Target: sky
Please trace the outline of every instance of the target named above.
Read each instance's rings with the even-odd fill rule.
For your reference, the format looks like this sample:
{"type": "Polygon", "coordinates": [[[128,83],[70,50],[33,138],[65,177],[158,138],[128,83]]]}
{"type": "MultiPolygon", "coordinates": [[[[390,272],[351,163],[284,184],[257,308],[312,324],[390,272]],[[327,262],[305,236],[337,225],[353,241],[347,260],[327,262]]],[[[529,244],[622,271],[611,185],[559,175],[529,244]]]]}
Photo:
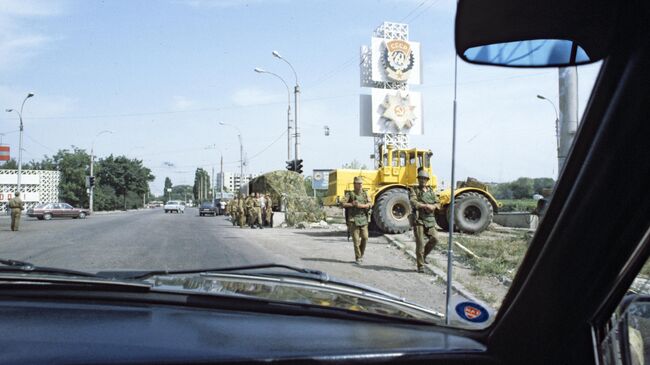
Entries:
{"type": "MultiPolygon", "coordinates": [[[[359,48],[370,43],[373,30],[386,21],[409,24],[409,39],[422,43],[423,83],[410,88],[422,93],[424,134],[410,137],[410,146],[433,150],[432,168],[442,181],[449,181],[451,166],[452,118],[454,87],[454,0],[300,1],[278,0],[127,0],[0,0],[0,108],[18,108],[28,92],[36,94],[24,104],[24,161],[37,160],[72,146],[94,151],[98,159],[113,154],[140,159],[157,176],[150,189],[161,195],[166,176],[176,185],[193,183],[195,168],[219,171],[222,155],[225,171],[239,172],[239,132],[242,136],[248,173],[262,173],[286,167],[287,88],[276,77],[252,71],[257,67],[276,73],[292,87],[296,81],[288,65],[270,54],[275,49],[295,68],[301,91],[300,114],[300,154],[307,175],[314,169],[338,168],[354,159],[372,167],[373,138],[359,136],[359,95],[371,93],[359,84],[359,48]],[[326,125],[330,130],[329,137],[323,132],[326,125]]],[[[472,177],[489,182],[505,182],[521,177],[557,177],[555,114],[550,104],[535,97],[540,93],[558,106],[558,69],[513,69],[472,65],[458,61],[456,178],[472,177]]],[[[0,122],[1,143],[10,146],[14,157],[18,149],[18,119],[16,113],[1,113],[0,122]]],[[[580,113],[585,109],[600,63],[578,67],[580,113]]]]}

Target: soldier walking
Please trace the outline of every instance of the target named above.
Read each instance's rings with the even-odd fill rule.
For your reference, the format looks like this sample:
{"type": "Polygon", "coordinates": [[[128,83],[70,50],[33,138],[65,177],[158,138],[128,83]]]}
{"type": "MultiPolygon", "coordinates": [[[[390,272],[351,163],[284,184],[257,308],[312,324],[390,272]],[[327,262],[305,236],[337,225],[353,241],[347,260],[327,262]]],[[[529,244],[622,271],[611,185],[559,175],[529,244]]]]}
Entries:
{"type": "Polygon", "coordinates": [[[365,250],[368,239],[368,235],[369,213],[372,206],[369,201],[367,194],[362,188],[362,177],[358,176],[353,179],[354,185],[354,190],[346,192],[345,197],[341,206],[349,210],[347,215],[348,219],[347,223],[349,231],[351,231],[353,239],[355,254],[355,263],[360,264],[363,260],[365,250]]]}
{"type": "Polygon", "coordinates": [[[414,214],[411,218],[411,222],[414,232],[416,244],[416,251],[417,271],[423,274],[427,255],[432,251],[438,242],[435,217],[434,213],[438,206],[438,200],[434,190],[428,185],[429,177],[428,173],[421,169],[418,173],[418,186],[410,189],[409,195],[410,201],[414,214]]]}
{"type": "Polygon", "coordinates": [[[24,204],[20,197],[20,192],[16,192],[14,197],[8,202],[8,205],[11,210],[11,231],[18,231],[19,229],[20,221],[21,217],[21,213],[24,208],[24,204]]]}

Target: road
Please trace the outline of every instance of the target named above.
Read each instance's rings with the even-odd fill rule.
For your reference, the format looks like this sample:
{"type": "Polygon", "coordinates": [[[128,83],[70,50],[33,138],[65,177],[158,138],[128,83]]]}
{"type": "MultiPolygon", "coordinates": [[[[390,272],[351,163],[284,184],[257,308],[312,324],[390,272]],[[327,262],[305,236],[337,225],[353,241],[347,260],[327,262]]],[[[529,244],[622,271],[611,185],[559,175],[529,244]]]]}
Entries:
{"type": "Polygon", "coordinates": [[[264,263],[279,263],[322,270],[336,277],[373,286],[433,309],[444,311],[445,286],[432,276],[415,273],[415,263],[401,252],[390,246],[382,236],[370,237],[363,266],[354,265],[352,242],[348,242],[345,232],[329,229],[298,230],[294,229],[254,229],[234,227],[225,217],[199,217],[197,208],[188,208],[185,214],[167,214],[158,209],[92,215],[86,219],[54,219],[46,222],[24,217],[19,232],[10,231],[8,217],[0,217],[0,257],[30,262],[41,266],[58,267],[91,272],[122,270],[173,270],[226,267],[264,263]]]}

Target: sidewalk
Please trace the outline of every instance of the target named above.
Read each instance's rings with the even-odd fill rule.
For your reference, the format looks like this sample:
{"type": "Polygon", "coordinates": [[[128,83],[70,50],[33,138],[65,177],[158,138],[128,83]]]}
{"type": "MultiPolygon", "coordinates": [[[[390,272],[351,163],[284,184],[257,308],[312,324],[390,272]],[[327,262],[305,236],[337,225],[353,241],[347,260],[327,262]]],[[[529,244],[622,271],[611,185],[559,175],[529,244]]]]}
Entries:
{"type": "MultiPolygon", "coordinates": [[[[354,264],[354,252],[352,240],[348,241],[345,225],[334,224],[324,228],[298,229],[288,228],[256,229],[233,227],[227,227],[225,235],[252,241],[273,253],[270,262],[285,262],[300,266],[323,271],[334,277],[359,283],[380,289],[406,299],[405,300],[445,313],[446,286],[439,276],[428,273],[421,274],[416,272],[415,261],[405,255],[380,234],[371,234],[366,250],[363,263],[359,265],[354,264]]],[[[454,290],[454,294],[465,296],[454,290]]]]}
{"type": "MultiPolygon", "coordinates": [[[[483,302],[495,309],[499,308],[508,288],[504,283],[493,277],[476,275],[470,267],[464,263],[465,253],[458,247],[454,245],[453,249],[452,288],[464,296],[478,302],[483,302]]],[[[446,285],[447,279],[447,267],[448,233],[439,231],[438,234],[439,243],[432,252],[428,255],[427,259],[429,263],[425,265],[428,270],[442,282],[446,285]]],[[[412,232],[408,231],[404,233],[392,235],[385,235],[386,238],[394,247],[399,249],[415,263],[415,241],[412,232]]]]}

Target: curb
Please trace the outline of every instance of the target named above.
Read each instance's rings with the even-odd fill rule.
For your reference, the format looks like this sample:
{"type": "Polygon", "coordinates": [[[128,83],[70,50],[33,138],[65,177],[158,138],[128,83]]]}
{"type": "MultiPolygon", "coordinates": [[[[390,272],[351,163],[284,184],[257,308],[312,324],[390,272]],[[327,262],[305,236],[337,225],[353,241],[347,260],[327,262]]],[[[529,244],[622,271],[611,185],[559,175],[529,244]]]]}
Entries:
{"type": "MultiPolygon", "coordinates": [[[[407,249],[405,244],[404,244],[395,238],[385,234],[383,235],[388,242],[405,253],[408,256],[414,260],[416,260],[416,255],[414,251],[407,249]]],[[[477,303],[483,303],[483,301],[475,297],[475,295],[470,292],[461,284],[457,282],[452,281],[451,287],[459,293],[468,299],[477,303]]],[[[436,276],[442,280],[447,285],[447,274],[440,269],[436,267],[431,264],[425,264],[425,268],[432,272],[436,276]]]]}

